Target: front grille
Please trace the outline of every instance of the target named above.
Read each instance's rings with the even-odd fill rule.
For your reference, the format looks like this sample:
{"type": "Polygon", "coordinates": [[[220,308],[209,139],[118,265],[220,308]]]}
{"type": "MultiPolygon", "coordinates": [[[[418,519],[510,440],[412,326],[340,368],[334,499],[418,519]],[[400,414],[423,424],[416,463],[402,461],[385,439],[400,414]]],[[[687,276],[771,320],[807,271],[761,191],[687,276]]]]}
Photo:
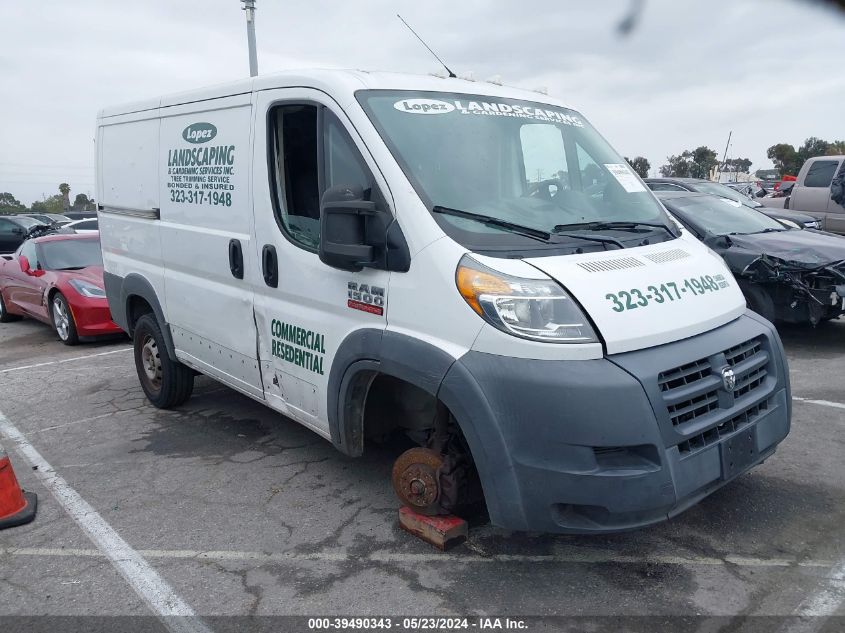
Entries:
{"type": "MultiPolygon", "coordinates": [[[[758,337],[710,356],[661,372],[658,377],[658,383],[672,426],[682,432],[692,431],[692,426],[699,428],[711,422],[713,427],[718,426],[726,413],[736,407],[737,402],[763,387],[769,372],[769,353],[764,349],[762,337],[758,337]],[[731,390],[727,390],[722,372],[728,368],[734,373],[735,383],[731,390]]],[[[717,430],[713,428],[706,432],[717,430]]]]}
{"type": "Polygon", "coordinates": [[[770,408],[770,400],[765,400],[745,410],[716,426],[704,432],[691,437],[678,445],[679,453],[683,455],[695,452],[715,443],[739,430],[755,421],[758,417],[770,408]]]}

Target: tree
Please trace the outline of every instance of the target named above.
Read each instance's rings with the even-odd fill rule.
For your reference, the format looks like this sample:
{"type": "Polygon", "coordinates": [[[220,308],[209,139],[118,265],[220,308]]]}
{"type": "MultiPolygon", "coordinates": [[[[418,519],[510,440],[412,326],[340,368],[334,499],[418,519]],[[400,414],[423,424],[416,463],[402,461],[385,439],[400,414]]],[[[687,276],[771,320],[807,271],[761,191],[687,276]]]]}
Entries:
{"type": "Polygon", "coordinates": [[[21,212],[25,210],[25,206],[10,193],[8,192],[2,192],[0,195],[0,214],[12,214],[21,212]]]}
{"type": "Polygon", "coordinates": [[[726,159],[722,170],[733,173],[750,173],[750,168],[752,164],[752,160],[745,158],[726,159]]]}
{"type": "Polygon", "coordinates": [[[87,195],[83,193],[80,193],[76,195],[72,206],[73,210],[80,211],[88,211],[89,206],[93,204],[93,201],[89,199],[87,195]]]}
{"type": "Polygon", "coordinates": [[[836,155],[845,155],[845,141],[839,140],[831,143],[826,154],[831,156],[836,155]]]}
{"type": "Polygon", "coordinates": [[[651,166],[649,161],[645,158],[641,156],[638,156],[633,159],[625,158],[626,161],[637,174],[642,178],[647,178],[651,166]]]}
{"type": "Polygon", "coordinates": [[[58,188],[61,194],[62,200],[62,210],[67,211],[70,207],[70,203],[69,196],[71,189],[68,183],[61,183],[58,188]]]}
{"type": "Polygon", "coordinates": [[[788,174],[797,175],[806,160],[817,156],[845,154],[845,141],[840,140],[831,142],[815,137],[808,137],[797,151],[793,145],[785,143],[779,143],[768,148],[767,155],[773,162],[780,177],[788,174]]]}
{"type": "Polygon", "coordinates": [[[660,168],[661,175],[665,177],[676,177],[709,178],[711,172],[718,164],[716,151],[704,146],[700,146],[694,150],[686,150],[679,155],[667,157],[667,163],[660,168]]]}
{"type": "Polygon", "coordinates": [[[767,148],[767,156],[773,163],[780,177],[787,174],[797,174],[803,162],[799,157],[797,152],[792,144],[780,143],[767,148]]]}
{"type": "Polygon", "coordinates": [[[32,212],[47,213],[61,213],[63,210],[63,195],[57,194],[40,201],[33,202],[30,208],[32,212]]]}

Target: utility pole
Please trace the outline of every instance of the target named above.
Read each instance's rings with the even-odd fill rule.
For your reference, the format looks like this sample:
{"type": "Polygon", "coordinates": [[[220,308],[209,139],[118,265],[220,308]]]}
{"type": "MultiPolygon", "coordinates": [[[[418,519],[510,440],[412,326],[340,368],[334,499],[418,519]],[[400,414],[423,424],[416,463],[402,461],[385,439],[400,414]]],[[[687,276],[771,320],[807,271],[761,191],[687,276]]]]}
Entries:
{"type": "Polygon", "coordinates": [[[723,161],[720,163],[717,178],[717,182],[721,182],[721,176],[722,170],[727,164],[727,157],[730,145],[730,141],[732,136],[732,129],[729,133],[724,155],[723,156],[723,161]]]}
{"type": "Polygon", "coordinates": [[[256,0],[240,0],[243,4],[242,10],[244,10],[246,15],[249,56],[250,77],[254,77],[258,75],[258,70],[255,31],[255,6],[256,0]]]}

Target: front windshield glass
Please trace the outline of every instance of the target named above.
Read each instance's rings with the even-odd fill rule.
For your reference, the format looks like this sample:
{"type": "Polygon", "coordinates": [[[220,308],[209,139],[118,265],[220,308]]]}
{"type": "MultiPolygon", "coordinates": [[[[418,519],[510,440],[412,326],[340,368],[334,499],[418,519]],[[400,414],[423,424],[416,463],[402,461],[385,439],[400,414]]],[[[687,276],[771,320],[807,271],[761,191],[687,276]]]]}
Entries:
{"type": "Polygon", "coordinates": [[[102,256],[99,239],[68,239],[66,240],[42,242],[40,246],[41,254],[40,260],[44,269],[50,270],[73,269],[79,269],[91,266],[102,266],[102,256]]]}
{"type": "Polygon", "coordinates": [[[710,196],[695,196],[667,200],[668,204],[679,209],[686,220],[710,233],[717,235],[758,233],[768,230],[787,230],[780,223],[757,211],[748,208],[737,202],[720,197],[710,196]]]}
{"type": "Polygon", "coordinates": [[[706,182],[696,183],[695,189],[703,193],[707,193],[727,198],[755,208],[764,206],[762,204],[727,186],[719,183],[704,181],[706,182]]]}
{"type": "MultiPolygon", "coordinates": [[[[620,236],[614,229],[584,226],[590,223],[635,222],[672,226],[671,221],[648,189],[621,158],[578,112],[546,104],[487,96],[432,92],[401,92],[376,90],[358,92],[358,99],[429,210],[444,207],[487,217],[549,233],[576,230],[620,236]]],[[[470,248],[517,246],[527,238],[496,226],[437,212],[435,218],[449,235],[470,248]]],[[[652,235],[654,240],[674,239],[674,235],[658,227],[635,227],[652,235]]]]}
{"type": "Polygon", "coordinates": [[[29,229],[33,227],[42,225],[42,223],[37,220],[33,218],[23,216],[19,216],[14,220],[21,225],[26,229],[29,229]]]}

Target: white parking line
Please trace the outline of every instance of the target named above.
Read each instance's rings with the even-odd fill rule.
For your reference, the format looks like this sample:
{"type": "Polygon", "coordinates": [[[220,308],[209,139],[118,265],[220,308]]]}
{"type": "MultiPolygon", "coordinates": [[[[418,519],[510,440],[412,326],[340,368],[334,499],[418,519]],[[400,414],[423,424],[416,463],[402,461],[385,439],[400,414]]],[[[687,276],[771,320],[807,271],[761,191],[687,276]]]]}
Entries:
{"type": "Polygon", "coordinates": [[[9,439],[17,450],[35,469],[35,473],[64,509],[83,530],[104,557],[108,559],[134,590],[152,609],[161,619],[164,626],[175,633],[210,633],[210,631],[189,606],[149,564],[139,553],[126,543],[102,517],[62,478],[17,428],[0,411],[0,435],[9,439]]]}
{"type": "Polygon", "coordinates": [[[845,404],[831,401],[823,400],[810,399],[801,397],[793,396],[792,400],[804,403],[817,405],[841,409],[845,410],[845,404]]]}
{"type": "MultiPolygon", "coordinates": [[[[493,554],[489,556],[474,554],[415,553],[380,551],[358,556],[342,551],[329,551],[308,553],[213,550],[140,550],[139,554],[150,559],[164,559],[230,561],[250,561],[260,563],[344,562],[412,564],[444,562],[453,563],[547,563],[559,564],[598,563],[641,564],[645,562],[657,564],[697,566],[719,566],[781,568],[795,567],[828,569],[834,565],[830,560],[800,560],[792,558],[765,558],[728,555],[721,557],[703,557],[672,555],[650,555],[646,556],[626,555],[603,551],[573,551],[566,553],[532,555],[510,554],[493,554]]],[[[46,548],[0,548],[0,555],[23,556],[99,558],[104,554],[95,549],[46,548]]]]}
{"type": "Polygon", "coordinates": [[[7,373],[15,371],[24,370],[53,365],[66,363],[93,358],[115,354],[132,350],[134,348],[130,347],[125,347],[115,350],[64,359],[40,363],[23,366],[8,368],[0,370],[0,374],[7,373]]]}

